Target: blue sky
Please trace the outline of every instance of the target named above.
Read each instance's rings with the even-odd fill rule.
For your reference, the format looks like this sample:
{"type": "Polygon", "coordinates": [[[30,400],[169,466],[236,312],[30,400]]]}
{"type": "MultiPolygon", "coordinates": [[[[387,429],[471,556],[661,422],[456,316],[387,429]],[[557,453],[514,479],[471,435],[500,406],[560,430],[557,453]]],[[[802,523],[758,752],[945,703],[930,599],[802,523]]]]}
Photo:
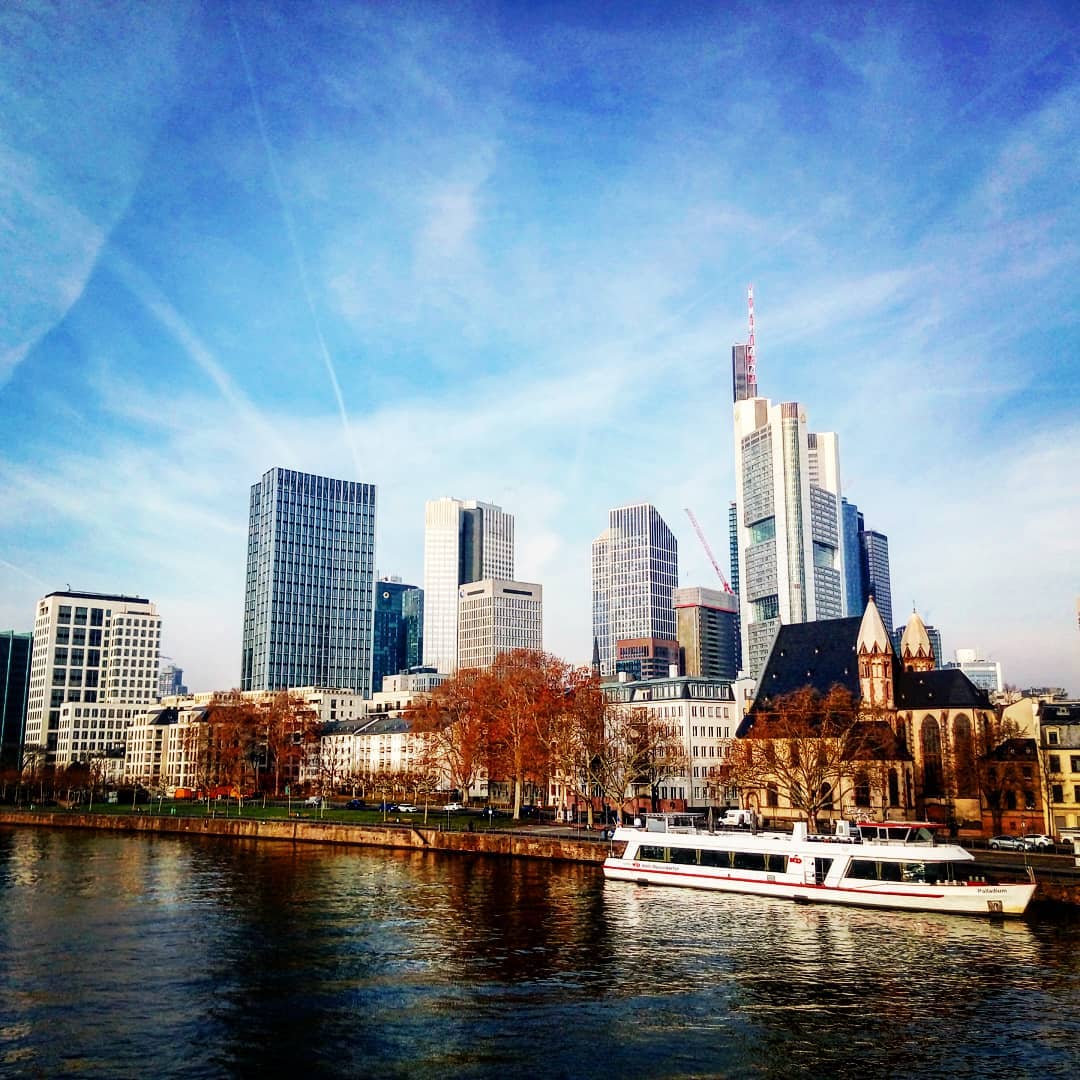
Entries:
{"type": "Polygon", "coordinates": [[[495,501],[516,515],[518,577],[545,585],[545,646],[579,663],[589,658],[589,545],[614,505],[651,500],[679,536],[681,583],[713,585],[716,579],[683,511],[691,506],[726,568],[728,502],[733,496],[729,345],[745,337],[747,283],[755,283],[760,392],[805,404],[812,429],[839,432],[844,492],[890,540],[895,613],[913,607],[942,631],[947,652],[967,646],[1002,662],[1008,682],[1080,687],[1080,418],[1080,274],[1080,41],[1072,4],[767,5],[43,3],[15,0],[0,12],[0,628],[30,629],[38,597],[64,586],[150,596],[163,614],[163,644],[197,690],[238,683],[248,487],[275,464],[379,485],[378,571],[421,583],[424,500],[444,495],[495,501]]]}

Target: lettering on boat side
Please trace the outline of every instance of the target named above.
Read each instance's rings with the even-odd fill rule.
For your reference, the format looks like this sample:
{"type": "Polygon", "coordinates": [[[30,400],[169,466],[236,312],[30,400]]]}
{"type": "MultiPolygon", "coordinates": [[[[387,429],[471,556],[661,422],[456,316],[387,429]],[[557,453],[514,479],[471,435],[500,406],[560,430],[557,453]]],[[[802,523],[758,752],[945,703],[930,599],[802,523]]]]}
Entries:
{"type": "Polygon", "coordinates": [[[1004,888],[982,887],[978,887],[978,893],[982,895],[995,895],[1004,894],[1008,891],[1004,888]]]}

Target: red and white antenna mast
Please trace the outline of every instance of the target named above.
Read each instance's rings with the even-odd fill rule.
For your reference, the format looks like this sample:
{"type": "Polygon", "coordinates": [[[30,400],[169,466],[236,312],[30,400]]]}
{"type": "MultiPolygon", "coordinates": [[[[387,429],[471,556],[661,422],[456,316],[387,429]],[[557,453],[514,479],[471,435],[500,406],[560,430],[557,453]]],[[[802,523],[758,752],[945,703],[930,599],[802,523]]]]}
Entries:
{"type": "Polygon", "coordinates": [[[753,283],[748,286],[748,309],[749,333],[746,348],[746,369],[747,391],[748,397],[757,397],[755,342],[753,283]]]}

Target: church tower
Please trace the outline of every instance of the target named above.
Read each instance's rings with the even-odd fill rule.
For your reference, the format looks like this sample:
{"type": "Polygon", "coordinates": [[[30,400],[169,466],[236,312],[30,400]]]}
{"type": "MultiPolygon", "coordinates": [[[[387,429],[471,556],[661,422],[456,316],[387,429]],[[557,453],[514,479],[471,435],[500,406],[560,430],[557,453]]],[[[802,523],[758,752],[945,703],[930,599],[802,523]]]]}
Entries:
{"type": "Polygon", "coordinates": [[[917,672],[931,671],[935,669],[935,658],[931,642],[924,623],[918,613],[913,611],[905,627],[900,646],[900,659],[905,670],[917,672]]]}
{"type": "Polygon", "coordinates": [[[858,658],[861,701],[863,706],[870,709],[893,710],[895,706],[893,679],[893,648],[887,631],[872,596],[868,601],[860,627],[856,648],[858,658]]]}

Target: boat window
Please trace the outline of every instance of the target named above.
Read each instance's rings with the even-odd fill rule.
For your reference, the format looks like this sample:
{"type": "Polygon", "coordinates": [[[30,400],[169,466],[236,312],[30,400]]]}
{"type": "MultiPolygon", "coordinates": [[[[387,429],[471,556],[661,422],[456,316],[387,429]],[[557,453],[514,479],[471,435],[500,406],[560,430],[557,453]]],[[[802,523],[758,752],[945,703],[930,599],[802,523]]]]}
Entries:
{"type": "Polygon", "coordinates": [[[765,855],[766,863],[766,870],[775,873],[786,873],[788,868],[787,863],[787,856],[781,854],[773,853],[765,855]]]}
{"type": "Polygon", "coordinates": [[[733,853],[733,868],[744,870],[764,871],[766,868],[766,862],[765,855],[761,853],[737,851],[733,853]]]}
{"type": "Polygon", "coordinates": [[[670,862],[685,865],[696,865],[698,861],[698,852],[696,849],[684,848],[672,848],[670,854],[670,862]]]}
{"type": "Polygon", "coordinates": [[[720,868],[730,868],[731,862],[730,858],[731,854],[729,851],[703,850],[701,853],[701,865],[704,866],[720,868]]]}
{"type": "Polygon", "coordinates": [[[902,880],[915,880],[904,876],[903,867],[908,866],[923,866],[919,863],[906,864],[898,862],[894,862],[854,859],[847,876],[853,878],[898,882],[902,880]]]}
{"type": "Polygon", "coordinates": [[[643,845],[639,848],[638,855],[638,859],[642,861],[654,861],[667,862],[666,849],[661,847],[647,845],[643,845]]]}

